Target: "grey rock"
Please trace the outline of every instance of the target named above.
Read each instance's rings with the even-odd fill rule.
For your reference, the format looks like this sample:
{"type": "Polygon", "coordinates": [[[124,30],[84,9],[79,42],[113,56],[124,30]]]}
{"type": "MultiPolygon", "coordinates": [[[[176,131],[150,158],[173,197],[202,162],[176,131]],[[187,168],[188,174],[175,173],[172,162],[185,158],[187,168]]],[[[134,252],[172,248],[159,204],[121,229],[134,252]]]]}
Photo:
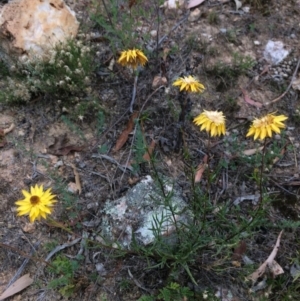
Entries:
{"type": "Polygon", "coordinates": [[[130,248],[134,234],[136,242],[143,245],[147,245],[155,241],[154,229],[156,229],[159,223],[161,226],[161,237],[165,237],[169,243],[176,241],[176,237],[170,238],[175,231],[174,220],[175,218],[177,223],[189,221],[189,214],[182,212],[187,206],[181,195],[181,190],[168,179],[164,179],[164,190],[168,197],[163,197],[161,190],[156,182],[150,176],[146,176],[144,179],[128,191],[126,195],[114,201],[107,200],[103,209],[102,222],[100,228],[101,235],[104,239],[124,248],[130,248]],[[174,208],[175,213],[173,215],[169,207],[174,208]]]}

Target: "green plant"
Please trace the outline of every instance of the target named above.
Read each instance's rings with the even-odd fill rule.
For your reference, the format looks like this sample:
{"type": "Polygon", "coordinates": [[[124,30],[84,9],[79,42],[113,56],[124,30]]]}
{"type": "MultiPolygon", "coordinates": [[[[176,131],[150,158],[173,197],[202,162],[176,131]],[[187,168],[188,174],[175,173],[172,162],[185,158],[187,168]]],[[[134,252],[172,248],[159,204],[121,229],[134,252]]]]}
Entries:
{"type": "MultiPolygon", "coordinates": [[[[144,24],[149,25],[153,18],[156,18],[158,24],[160,22],[158,13],[156,12],[159,8],[161,1],[154,0],[152,5],[150,5],[145,8],[145,3],[141,1],[129,1],[128,8],[125,3],[123,9],[120,9],[119,0],[113,0],[111,1],[103,0],[93,4],[95,5],[95,11],[91,15],[92,20],[104,31],[105,38],[110,41],[110,44],[113,52],[115,53],[120,49],[138,48],[140,38],[140,34],[137,28],[143,29],[144,24]]],[[[143,37],[144,43],[150,39],[149,31],[143,33],[143,37]]]]}
{"type": "Polygon", "coordinates": [[[251,57],[243,55],[235,51],[232,55],[232,61],[229,65],[219,61],[215,64],[211,66],[206,66],[206,70],[207,74],[218,78],[217,90],[224,91],[235,84],[238,77],[245,74],[255,65],[255,61],[251,57]]]}
{"type": "Polygon", "coordinates": [[[213,10],[209,12],[208,17],[208,22],[211,24],[218,24],[219,22],[219,17],[216,11],[214,10],[213,10]]]}
{"type": "Polygon", "coordinates": [[[2,88],[0,94],[0,102],[25,102],[30,100],[32,96],[40,94],[49,94],[56,99],[65,99],[74,94],[83,95],[86,93],[90,84],[90,78],[91,74],[94,69],[92,49],[90,45],[84,45],[82,41],[70,40],[65,43],[56,45],[54,49],[49,50],[47,58],[41,59],[37,58],[15,63],[9,70],[9,74],[6,75],[2,82],[2,88]]]}
{"type": "Polygon", "coordinates": [[[52,262],[50,267],[48,267],[49,272],[53,274],[56,278],[50,281],[48,288],[54,289],[59,288],[59,292],[64,296],[67,297],[71,296],[74,292],[76,288],[75,274],[79,267],[79,264],[77,260],[71,260],[64,256],[58,255],[52,262]]]}
{"type": "Polygon", "coordinates": [[[63,115],[62,114],[61,119],[71,131],[78,135],[83,141],[86,141],[86,139],[84,135],[84,134],[77,124],[76,124],[70,120],[71,119],[66,116],[67,115],[63,115]]]}

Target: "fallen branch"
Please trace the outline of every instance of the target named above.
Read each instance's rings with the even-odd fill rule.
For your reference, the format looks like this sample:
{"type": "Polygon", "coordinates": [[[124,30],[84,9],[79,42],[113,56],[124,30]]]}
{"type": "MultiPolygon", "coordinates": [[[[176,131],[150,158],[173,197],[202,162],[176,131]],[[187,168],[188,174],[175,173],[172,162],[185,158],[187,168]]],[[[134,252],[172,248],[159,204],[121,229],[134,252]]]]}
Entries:
{"type": "Polygon", "coordinates": [[[66,248],[74,245],[79,242],[82,238],[80,237],[81,238],[77,238],[70,242],[71,243],[66,243],[58,246],[53,250],[49,253],[45,260],[47,262],[58,252],[66,248]]]}
{"type": "Polygon", "coordinates": [[[259,278],[264,274],[267,267],[270,269],[274,276],[284,273],[282,269],[277,263],[275,260],[276,255],[279,248],[281,236],[283,232],[284,231],[281,231],[278,236],[276,243],[271,253],[268,258],[257,270],[247,277],[247,279],[252,280],[252,281],[254,284],[257,280],[259,278]]]}

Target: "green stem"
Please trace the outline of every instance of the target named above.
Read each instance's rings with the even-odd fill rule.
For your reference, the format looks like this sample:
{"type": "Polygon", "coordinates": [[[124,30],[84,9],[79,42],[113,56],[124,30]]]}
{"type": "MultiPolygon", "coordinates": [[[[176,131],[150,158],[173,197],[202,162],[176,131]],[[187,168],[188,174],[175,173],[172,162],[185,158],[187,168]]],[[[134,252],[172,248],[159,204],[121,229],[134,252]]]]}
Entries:
{"type": "Polygon", "coordinates": [[[262,203],[263,193],[263,173],[265,161],[266,142],[266,139],[264,139],[263,151],[262,156],[261,166],[260,175],[260,188],[259,186],[260,192],[260,196],[259,201],[260,205],[262,203]]]}

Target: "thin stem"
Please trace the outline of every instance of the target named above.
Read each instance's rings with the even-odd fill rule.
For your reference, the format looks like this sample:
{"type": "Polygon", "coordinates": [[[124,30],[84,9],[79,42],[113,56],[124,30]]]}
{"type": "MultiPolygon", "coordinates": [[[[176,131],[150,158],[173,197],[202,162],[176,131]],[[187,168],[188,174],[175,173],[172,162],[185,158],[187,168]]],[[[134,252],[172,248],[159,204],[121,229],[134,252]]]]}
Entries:
{"type": "Polygon", "coordinates": [[[262,156],[260,174],[260,186],[259,184],[260,194],[258,207],[255,210],[255,212],[251,219],[249,223],[248,223],[237,232],[226,238],[225,241],[227,241],[231,239],[237,235],[241,233],[251,225],[254,221],[258,215],[259,212],[262,207],[263,201],[263,173],[265,162],[266,143],[266,139],[264,139],[263,151],[262,156]]]}
{"type": "Polygon", "coordinates": [[[106,4],[104,0],[101,0],[104,7],[106,13],[108,17],[110,24],[112,27],[113,28],[115,29],[114,25],[112,21],[108,10],[106,4]]]}
{"type": "Polygon", "coordinates": [[[207,153],[207,157],[208,155],[207,162],[207,201],[206,199],[204,200],[203,209],[202,226],[200,230],[199,231],[199,237],[205,228],[207,211],[207,202],[211,201],[210,200],[210,169],[209,165],[210,161],[211,143],[211,138],[210,134],[208,140],[207,153]]]}
{"type": "Polygon", "coordinates": [[[208,143],[207,150],[208,150],[207,167],[207,188],[208,196],[210,196],[210,170],[209,165],[210,161],[211,145],[211,137],[209,134],[208,143]]]}
{"type": "Polygon", "coordinates": [[[261,166],[260,175],[260,196],[259,200],[260,204],[262,202],[263,194],[263,174],[265,159],[266,143],[266,139],[264,139],[263,151],[262,156],[261,166]]]}

